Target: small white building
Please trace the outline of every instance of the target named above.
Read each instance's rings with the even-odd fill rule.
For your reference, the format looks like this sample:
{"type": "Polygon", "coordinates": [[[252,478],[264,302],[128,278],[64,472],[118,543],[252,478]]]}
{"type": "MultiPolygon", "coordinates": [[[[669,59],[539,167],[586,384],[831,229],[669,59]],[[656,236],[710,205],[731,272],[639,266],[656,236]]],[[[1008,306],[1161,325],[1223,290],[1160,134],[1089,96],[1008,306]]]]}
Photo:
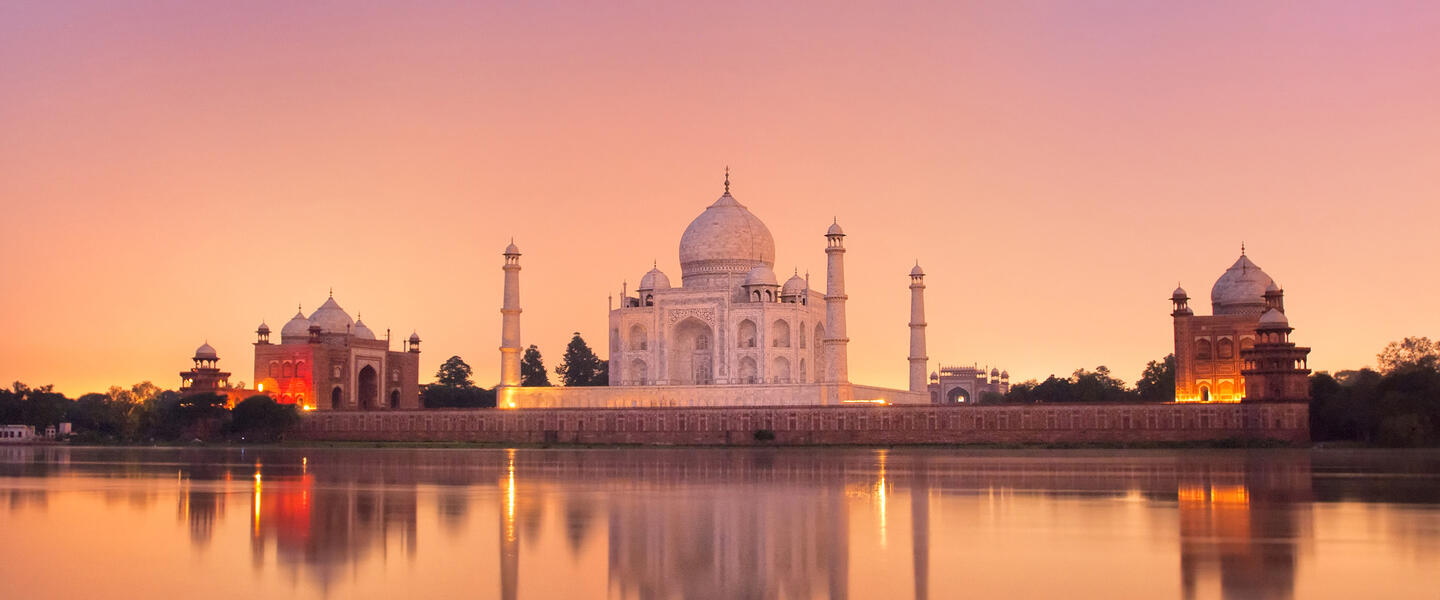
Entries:
{"type": "Polygon", "coordinates": [[[33,426],[18,424],[0,425],[0,443],[24,443],[36,440],[35,430],[33,426]]]}

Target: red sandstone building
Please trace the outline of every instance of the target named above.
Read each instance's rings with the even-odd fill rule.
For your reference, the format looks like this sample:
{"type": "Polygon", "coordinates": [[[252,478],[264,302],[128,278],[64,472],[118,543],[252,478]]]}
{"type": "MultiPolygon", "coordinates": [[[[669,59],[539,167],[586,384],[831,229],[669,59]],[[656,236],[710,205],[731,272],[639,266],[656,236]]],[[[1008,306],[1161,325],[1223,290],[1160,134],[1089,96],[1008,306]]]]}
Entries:
{"type": "Polygon", "coordinates": [[[184,395],[210,393],[225,396],[227,400],[226,405],[233,408],[235,404],[251,396],[263,394],[258,390],[234,387],[229,382],[230,373],[221,371],[218,366],[218,352],[206,342],[197,349],[193,358],[194,364],[191,370],[178,373],[183,380],[179,390],[184,395]]]}
{"type": "Polygon", "coordinates": [[[299,311],[282,329],[279,345],[270,343],[270,328],[264,322],[258,327],[255,345],[255,380],[262,389],[281,403],[298,404],[306,410],[378,410],[419,409],[418,363],[420,338],[412,332],[403,351],[391,351],[388,330],[385,339],[380,339],[360,320],[353,320],[332,297],[308,317],[299,311]]]}
{"type": "Polygon", "coordinates": [[[1300,348],[1289,342],[1290,327],[1284,313],[1283,292],[1270,277],[1245,255],[1242,247],[1242,255],[1215,283],[1211,291],[1212,316],[1196,316],[1188,305],[1189,297],[1183,288],[1177,288],[1172,295],[1176,365],[1175,398],[1181,402],[1304,401],[1308,399],[1308,348],[1300,348]]]}

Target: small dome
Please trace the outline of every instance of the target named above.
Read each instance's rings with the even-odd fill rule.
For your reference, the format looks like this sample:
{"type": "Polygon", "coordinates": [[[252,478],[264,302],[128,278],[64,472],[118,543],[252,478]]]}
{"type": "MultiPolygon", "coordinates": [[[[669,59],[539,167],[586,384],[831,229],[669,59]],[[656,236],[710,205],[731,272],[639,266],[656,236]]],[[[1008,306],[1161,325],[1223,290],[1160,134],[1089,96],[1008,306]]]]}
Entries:
{"type": "Polygon", "coordinates": [[[1177,287],[1172,294],[1172,299],[1188,299],[1188,293],[1182,288],[1184,287],[1177,287]]]}
{"type": "Polygon", "coordinates": [[[218,356],[215,349],[206,342],[196,349],[194,357],[196,359],[209,359],[218,360],[218,356]]]}
{"type": "Polygon", "coordinates": [[[1259,319],[1257,329],[1285,329],[1289,328],[1288,319],[1280,310],[1272,308],[1264,313],[1259,319]]]}
{"type": "Polygon", "coordinates": [[[262,322],[257,329],[257,333],[269,333],[270,329],[266,323],[262,321],[262,322]]]}
{"type": "Polygon", "coordinates": [[[313,325],[318,325],[325,333],[340,334],[347,333],[354,324],[353,319],[330,297],[314,312],[310,315],[309,319],[313,325]]]}
{"type": "Polygon", "coordinates": [[[306,338],[309,334],[310,321],[305,316],[302,312],[298,312],[295,316],[283,326],[281,331],[282,339],[287,338],[306,338]]]}
{"type": "Polygon", "coordinates": [[[910,272],[910,276],[924,276],[924,271],[920,266],[917,262],[910,272]]]}
{"type": "Polygon", "coordinates": [[[1273,293],[1281,292],[1283,290],[1272,280],[1270,284],[1265,291],[1267,295],[1273,293]]]}
{"type": "Polygon", "coordinates": [[[670,289],[672,287],[668,277],[656,267],[649,271],[641,279],[636,291],[649,291],[670,289]]]}
{"type": "Polygon", "coordinates": [[[363,320],[357,320],[354,325],[351,331],[354,336],[358,339],[372,340],[376,339],[375,334],[363,322],[363,320]]]}
{"type": "Polygon", "coordinates": [[[805,279],[799,276],[797,272],[784,283],[781,292],[782,296],[796,296],[803,295],[807,287],[805,279]]]}
{"type": "Polygon", "coordinates": [[[779,285],[778,280],[772,268],[767,265],[761,264],[752,268],[747,275],[745,280],[744,285],[779,285]]]}
{"type": "Polygon", "coordinates": [[[932,371],[930,374],[930,379],[933,380],[938,380],[939,376],[937,372],[932,371]]]}
{"type": "Polygon", "coordinates": [[[1002,371],[1000,375],[1003,379],[1008,379],[1009,377],[1008,371],[1002,371]]]}
{"type": "Polygon", "coordinates": [[[991,372],[990,370],[990,375],[996,377],[1000,375],[998,368],[992,368],[991,372]]]}
{"type": "Polygon", "coordinates": [[[827,236],[836,235],[844,235],[843,229],[838,225],[838,220],[836,220],[828,229],[826,233],[827,236]]]}
{"type": "Polygon", "coordinates": [[[417,332],[412,332],[408,339],[412,343],[419,343],[421,340],[417,332]]]}
{"type": "Polygon", "coordinates": [[[1265,307],[1264,294],[1266,289],[1275,282],[1246,256],[1242,254],[1232,266],[1216,281],[1211,291],[1213,313],[1217,315],[1234,314],[1255,314],[1261,312],[1265,307]]]}
{"type": "Polygon", "coordinates": [[[510,244],[506,247],[503,254],[506,255],[519,255],[520,251],[518,247],[512,240],[510,244]]]}

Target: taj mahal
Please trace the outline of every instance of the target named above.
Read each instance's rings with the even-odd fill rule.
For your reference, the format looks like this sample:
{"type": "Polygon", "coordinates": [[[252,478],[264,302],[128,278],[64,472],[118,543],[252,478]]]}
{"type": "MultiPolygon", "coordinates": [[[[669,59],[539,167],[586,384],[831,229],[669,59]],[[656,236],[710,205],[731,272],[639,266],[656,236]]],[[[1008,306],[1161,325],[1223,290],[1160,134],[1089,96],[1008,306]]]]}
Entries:
{"type": "Polygon", "coordinates": [[[609,387],[567,388],[520,387],[520,251],[513,241],[504,251],[504,304],[502,312],[501,376],[498,400],[500,408],[559,408],[656,406],[823,405],[846,403],[929,404],[925,374],[924,273],[917,263],[910,272],[911,306],[910,390],[898,390],[852,384],[848,378],[844,262],[846,234],[836,219],[825,232],[826,280],[823,294],[796,271],[782,284],[777,276],[774,238],[766,225],[731,194],[728,169],[722,194],[686,227],[679,241],[680,286],[656,267],[643,275],[634,291],[623,289],[618,308],[612,304],[608,317],[609,387]]]}

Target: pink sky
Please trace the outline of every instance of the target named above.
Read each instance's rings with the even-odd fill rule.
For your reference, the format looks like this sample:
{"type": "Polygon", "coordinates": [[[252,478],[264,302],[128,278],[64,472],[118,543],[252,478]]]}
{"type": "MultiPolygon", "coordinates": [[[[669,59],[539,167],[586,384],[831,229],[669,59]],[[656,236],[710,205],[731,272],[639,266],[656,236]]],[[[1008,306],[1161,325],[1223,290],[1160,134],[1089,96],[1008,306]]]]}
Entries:
{"type": "Polygon", "coordinates": [[[523,336],[556,365],[572,330],[603,351],[607,297],[656,261],[678,283],[677,243],[684,226],[719,194],[723,166],[732,166],[735,196],[766,222],[777,239],[777,271],[810,270],[823,287],[825,228],[835,216],[847,230],[851,375],[859,383],[905,385],[909,266],[917,257],[927,272],[931,362],[996,364],[1021,380],[1106,364],[1128,381],[1172,348],[1168,295],[1179,280],[1207,315],[1209,288],[1246,242],[1251,257],[1284,286],[1296,341],[1313,347],[1311,368],[1333,370],[1367,365],[1387,342],[1409,335],[1440,336],[1437,177],[1440,164],[1440,3],[1273,2],[699,3],[647,2],[401,3],[380,7],[351,2],[8,3],[0,7],[0,271],[3,278],[0,382],[52,383],[70,395],[148,380],[173,388],[195,347],[207,339],[239,380],[251,381],[253,331],[262,319],[278,330],[301,302],[308,314],[333,286],[342,306],[378,331],[422,335],[422,383],[451,354],[465,357],[484,386],[498,378],[500,252],[513,234],[522,251],[523,336]]]}

